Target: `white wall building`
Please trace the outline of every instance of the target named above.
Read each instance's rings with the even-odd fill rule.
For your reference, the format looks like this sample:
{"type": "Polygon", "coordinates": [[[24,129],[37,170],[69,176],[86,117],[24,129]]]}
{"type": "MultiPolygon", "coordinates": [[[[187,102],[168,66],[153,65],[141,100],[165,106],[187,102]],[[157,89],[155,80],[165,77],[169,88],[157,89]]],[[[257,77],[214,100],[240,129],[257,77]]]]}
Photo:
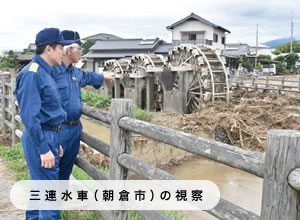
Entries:
{"type": "Polygon", "coordinates": [[[202,44],[209,45],[220,50],[222,52],[224,51],[225,47],[226,38],[225,34],[226,32],[230,33],[230,31],[220,26],[214,24],[193,13],[190,14],[190,15],[175,23],[167,27],[168,30],[172,31],[172,41],[174,46],[186,43],[198,44],[202,44]]]}

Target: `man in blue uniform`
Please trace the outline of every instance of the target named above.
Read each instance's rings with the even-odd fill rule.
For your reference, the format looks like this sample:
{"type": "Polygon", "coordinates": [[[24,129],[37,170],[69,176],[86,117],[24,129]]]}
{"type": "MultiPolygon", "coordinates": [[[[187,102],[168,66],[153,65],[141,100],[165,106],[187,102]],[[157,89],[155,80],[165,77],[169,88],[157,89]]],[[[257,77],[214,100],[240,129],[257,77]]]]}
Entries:
{"type": "Polygon", "coordinates": [[[59,180],[68,180],[69,178],[79,150],[80,144],[80,134],[82,130],[82,126],[80,122],[82,100],[81,102],[81,87],[85,87],[87,85],[91,85],[98,90],[104,81],[113,83],[115,78],[115,74],[107,74],[105,75],[92,72],[86,72],[79,69],[71,64],[76,63],[80,60],[81,54],[81,47],[82,43],[78,32],[66,30],[61,33],[65,39],[74,41],[74,43],[64,47],[64,55],[62,64],[58,67],[54,67],[54,71],[53,75],[58,86],[60,95],[62,99],[63,107],[67,114],[67,119],[63,124],[61,132],[59,133],[60,143],[63,147],[64,155],[61,159],[60,163],[59,180]]]}
{"type": "MultiPolygon", "coordinates": [[[[58,134],[61,128],[62,124],[66,119],[66,113],[63,109],[60,96],[55,81],[51,75],[53,65],[61,65],[63,54],[63,45],[69,44],[73,41],[64,40],[58,28],[47,28],[42,30],[37,34],[35,43],[37,47],[36,52],[31,63],[24,67],[19,74],[16,80],[16,88],[15,93],[20,109],[20,114],[24,127],[22,138],[22,144],[30,174],[32,180],[59,180],[59,160],[63,155],[63,151],[58,142],[58,134]]],[[[61,219],[58,210],[26,210],[26,219],[61,219]]]]}

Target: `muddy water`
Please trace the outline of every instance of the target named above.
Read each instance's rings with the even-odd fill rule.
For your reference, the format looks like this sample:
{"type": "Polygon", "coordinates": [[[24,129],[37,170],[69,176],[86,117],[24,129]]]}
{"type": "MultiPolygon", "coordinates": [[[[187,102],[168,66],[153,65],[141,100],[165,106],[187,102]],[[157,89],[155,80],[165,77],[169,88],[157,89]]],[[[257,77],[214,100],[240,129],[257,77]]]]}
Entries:
{"type": "MultiPolygon", "coordinates": [[[[259,215],[260,214],[260,210],[262,194],[262,179],[250,174],[210,160],[200,157],[195,160],[185,162],[181,165],[173,167],[169,172],[180,179],[193,180],[210,180],[217,184],[220,190],[222,198],[227,200],[259,215]]],[[[110,129],[90,121],[82,118],[83,130],[91,135],[100,139],[109,144],[110,140],[110,129]]],[[[183,211],[187,215],[189,220],[213,220],[217,218],[211,216],[205,212],[199,211],[183,211]]]]}
{"type": "Polygon", "coordinates": [[[97,138],[108,144],[110,144],[110,128],[108,128],[99,124],[93,122],[82,117],[81,116],[81,120],[83,127],[83,131],[87,133],[92,136],[97,138]]]}
{"type": "MultiPolygon", "coordinates": [[[[194,161],[188,161],[183,164],[172,168],[170,172],[175,176],[181,179],[192,180],[209,180],[214,182],[219,187],[222,198],[227,200],[259,215],[260,215],[260,211],[262,194],[262,188],[263,180],[255,176],[237,169],[232,168],[228,166],[200,157],[194,161]]],[[[198,211],[184,211],[188,216],[190,220],[208,220],[217,219],[204,212],[198,211]]]]}

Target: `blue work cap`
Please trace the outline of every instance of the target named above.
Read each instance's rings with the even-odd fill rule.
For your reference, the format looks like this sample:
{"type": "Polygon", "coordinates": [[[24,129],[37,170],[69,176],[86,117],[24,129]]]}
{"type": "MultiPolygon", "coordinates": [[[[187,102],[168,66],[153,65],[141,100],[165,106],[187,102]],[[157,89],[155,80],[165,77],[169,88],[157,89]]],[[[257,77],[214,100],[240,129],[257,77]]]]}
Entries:
{"type": "Polygon", "coordinates": [[[68,30],[64,30],[63,29],[62,34],[64,38],[64,39],[68,40],[72,40],[73,42],[78,44],[81,45],[83,44],[80,39],[79,33],[75,31],[68,30]]]}
{"type": "Polygon", "coordinates": [[[65,45],[72,44],[73,42],[74,41],[66,40],[64,39],[59,29],[57,28],[46,28],[42,30],[36,35],[35,45],[38,47],[49,44],[53,43],[57,43],[65,45]]]}

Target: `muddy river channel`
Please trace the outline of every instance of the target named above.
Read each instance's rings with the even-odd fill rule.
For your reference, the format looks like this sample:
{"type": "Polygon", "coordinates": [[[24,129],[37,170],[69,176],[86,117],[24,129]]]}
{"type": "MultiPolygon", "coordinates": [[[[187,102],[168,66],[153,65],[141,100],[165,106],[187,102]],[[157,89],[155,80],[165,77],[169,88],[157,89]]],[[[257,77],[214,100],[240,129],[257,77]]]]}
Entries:
{"type": "MultiPolygon", "coordinates": [[[[260,178],[245,172],[199,156],[190,160],[181,160],[181,162],[168,168],[168,172],[181,179],[188,180],[209,180],[214,182],[219,188],[221,193],[221,197],[259,215],[260,213],[263,180],[260,178]]],[[[155,166],[162,165],[161,161],[166,161],[167,157],[171,162],[173,158],[176,161],[180,160],[179,155],[183,155],[181,150],[174,149],[174,147],[164,146],[163,144],[141,138],[134,143],[132,147],[132,154],[141,159],[155,166]]],[[[84,131],[95,137],[96,137],[109,144],[110,138],[110,130],[106,127],[83,118],[82,120],[84,131]]],[[[190,220],[212,220],[216,218],[202,211],[183,211],[190,220]]]]}

